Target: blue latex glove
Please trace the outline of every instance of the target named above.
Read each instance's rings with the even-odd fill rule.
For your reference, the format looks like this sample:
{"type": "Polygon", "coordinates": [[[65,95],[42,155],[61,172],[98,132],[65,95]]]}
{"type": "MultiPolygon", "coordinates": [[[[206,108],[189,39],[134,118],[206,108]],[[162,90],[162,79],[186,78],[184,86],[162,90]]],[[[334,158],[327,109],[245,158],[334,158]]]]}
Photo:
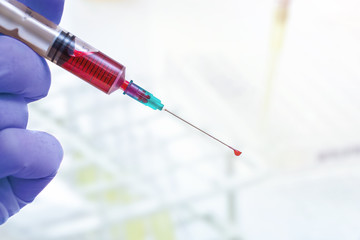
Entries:
{"type": "MultiPolygon", "coordinates": [[[[28,118],[27,103],[40,99],[46,96],[50,85],[50,71],[44,59],[42,58],[21,42],[6,36],[0,34],[0,224],[4,223],[8,218],[16,213],[27,204],[31,202],[54,177],[59,167],[63,154],[61,146],[55,138],[45,133],[26,130],[28,118]]],[[[55,23],[59,23],[63,9],[64,0],[21,0],[21,2],[43,15],[55,23]]]]}

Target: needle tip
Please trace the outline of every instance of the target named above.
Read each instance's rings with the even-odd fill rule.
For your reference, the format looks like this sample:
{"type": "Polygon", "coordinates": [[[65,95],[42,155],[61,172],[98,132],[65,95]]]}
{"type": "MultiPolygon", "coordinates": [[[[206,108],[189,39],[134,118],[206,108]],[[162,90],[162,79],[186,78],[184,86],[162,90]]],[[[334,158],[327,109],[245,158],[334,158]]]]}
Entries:
{"type": "Polygon", "coordinates": [[[182,118],[171,112],[165,108],[162,109],[167,112],[177,118],[191,126],[203,133],[217,141],[233,150],[234,150],[234,154],[237,156],[239,156],[243,153],[241,152],[240,151],[235,149],[221,141],[208,133],[199,128],[187,121],[182,118]]]}
{"type": "Polygon", "coordinates": [[[239,156],[243,153],[238,150],[234,150],[234,154],[237,156],[239,156]]]}

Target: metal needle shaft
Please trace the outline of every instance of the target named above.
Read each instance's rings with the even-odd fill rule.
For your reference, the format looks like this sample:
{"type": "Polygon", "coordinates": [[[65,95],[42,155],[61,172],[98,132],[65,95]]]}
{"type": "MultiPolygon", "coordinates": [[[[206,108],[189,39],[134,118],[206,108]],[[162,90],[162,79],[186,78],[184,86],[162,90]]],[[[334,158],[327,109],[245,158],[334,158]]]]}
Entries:
{"type": "MultiPolygon", "coordinates": [[[[179,119],[196,129],[210,137],[226,146],[231,149],[235,151],[233,152],[239,152],[239,151],[230,146],[226,144],[220,140],[216,138],[208,133],[199,128],[187,121],[173,113],[166,109],[163,110],[169,113],[175,117],[179,119]]],[[[241,153],[240,151],[240,153],[239,156],[241,153]]]]}

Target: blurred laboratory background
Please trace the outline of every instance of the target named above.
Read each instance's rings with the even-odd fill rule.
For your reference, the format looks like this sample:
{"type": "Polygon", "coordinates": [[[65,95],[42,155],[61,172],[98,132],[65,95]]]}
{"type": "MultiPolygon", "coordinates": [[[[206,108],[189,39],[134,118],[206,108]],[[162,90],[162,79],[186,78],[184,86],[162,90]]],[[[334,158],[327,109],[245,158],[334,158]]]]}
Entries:
{"type": "Polygon", "coordinates": [[[127,76],[162,100],[166,107],[243,152],[238,158],[229,149],[164,112],[154,111],[123,95],[121,91],[108,96],[51,63],[52,86],[48,97],[30,105],[30,129],[46,131],[57,137],[64,147],[65,156],[57,177],[38,197],[35,201],[0,227],[0,240],[279,240],[360,240],[360,2],[356,0],[246,0],[67,0],[61,26],[127,66],[127,76]]]}

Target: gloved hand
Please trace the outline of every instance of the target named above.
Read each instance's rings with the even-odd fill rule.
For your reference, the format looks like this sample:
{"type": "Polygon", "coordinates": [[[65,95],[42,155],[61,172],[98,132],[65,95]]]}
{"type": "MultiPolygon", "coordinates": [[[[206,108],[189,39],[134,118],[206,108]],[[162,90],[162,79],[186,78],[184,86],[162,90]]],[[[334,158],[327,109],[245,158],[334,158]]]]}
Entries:
{"type": "MultiPolygon", "coordinates": [[[[42,98],[46,96],[50,85],[50,72],[45,60],[35,53],[28,47],[22,43],[7,36],[1,35],[0,38],[0,224],[4,223],[8,218],[16,213],[27,204],[31,202],[54,177],[59,167],[63,154],[61,146],[55,138],[45,133],[26,130],[28,118],[27,104],[42,98]]],[[[59,23],[62,13],[64,0],[18,0],[43,15],[55,23],[59,23]]]]}

